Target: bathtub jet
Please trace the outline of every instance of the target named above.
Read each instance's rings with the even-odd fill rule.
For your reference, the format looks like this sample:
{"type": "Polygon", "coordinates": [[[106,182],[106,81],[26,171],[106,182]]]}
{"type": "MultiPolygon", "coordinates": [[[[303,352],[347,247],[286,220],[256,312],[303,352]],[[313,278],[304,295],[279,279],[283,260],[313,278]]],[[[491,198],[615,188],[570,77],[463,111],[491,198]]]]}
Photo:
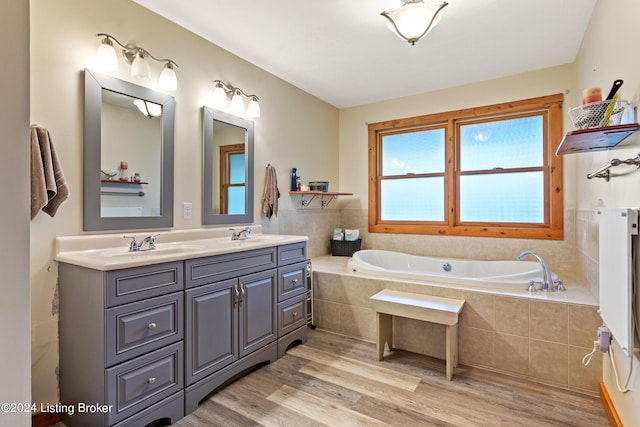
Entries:
{"type": "MultiPolygon", "coordinates": [[[[545,271],[541,262],[513,260],[504,260],[490,261],[419,256],[384,250],[361,250],[356,252],[348,262],[350,270],[363,274],[401,279],[407,279],[480,288],[510,290],[525,290],[532,291],[536,289],[535,284],[544,283],[545,271]]],[[[551,289],[559,288],[562,283],[555,274],[549,271],[550,282],[554,285],[551,289]]]]}

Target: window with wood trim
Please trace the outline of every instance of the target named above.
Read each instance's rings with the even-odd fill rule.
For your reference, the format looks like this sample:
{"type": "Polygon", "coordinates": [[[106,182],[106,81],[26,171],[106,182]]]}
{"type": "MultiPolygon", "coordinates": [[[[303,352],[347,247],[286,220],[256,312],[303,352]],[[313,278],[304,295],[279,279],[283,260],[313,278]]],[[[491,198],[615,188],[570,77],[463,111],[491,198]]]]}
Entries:
{"type": "Polygon", "coordinates": [[[245,194],[246,190],[245,173],[245,144],[220,145],[220,180],[221,184],[220,201],[220,214],[240,215],[246,213],[245,204],[245,194]]]}
{"type": "Polygon", "coordinates": [[[563,239],[562,157],[554,155],[562,137],[562,94],[500,104],[369,124],[369,232],[503,237],[545,239],[563,239]]]}

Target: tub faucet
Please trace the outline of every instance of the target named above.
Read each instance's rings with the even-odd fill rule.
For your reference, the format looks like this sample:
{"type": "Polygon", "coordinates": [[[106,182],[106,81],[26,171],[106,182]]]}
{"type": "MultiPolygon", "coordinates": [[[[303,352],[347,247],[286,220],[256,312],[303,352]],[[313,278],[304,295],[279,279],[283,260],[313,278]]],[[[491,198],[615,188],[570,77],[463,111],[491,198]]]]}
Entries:
{"type": "Polygon", "coordinates": [[[251,233],[251,229],[248,226],[238,232],[236,232],[234,228],[232,228],[228,229],[233,232],[232,233],[231,239],[234,240],[244,240],[248,239],[248,235],[251,233]]]}
{"type": "MultiPolygon", "coordinates": [[[[518,260],[522,261],[525,258],[530,255],[534,257],[538,260],[541,265],[543,269],[543,281],[541,290],[546,291],[555,291],[554,284],[551,272],[547,264],[543,258],[535,252],[531,251],[525,251],[518,256],[518,260]]],[[[531,281],[529,288],[529,291],[535,291],[534,281],[531,281]]],[[[560,280],[558,287],[562,286],[562,282],[560,280]]]]}

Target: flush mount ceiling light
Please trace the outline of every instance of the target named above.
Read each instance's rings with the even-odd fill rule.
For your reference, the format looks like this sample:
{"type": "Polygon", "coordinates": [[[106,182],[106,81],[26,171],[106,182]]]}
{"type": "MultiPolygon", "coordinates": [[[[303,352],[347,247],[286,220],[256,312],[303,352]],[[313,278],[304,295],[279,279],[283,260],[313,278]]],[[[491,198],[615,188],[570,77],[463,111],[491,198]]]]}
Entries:
{"type": "Polygon", "coordinates": [[[238,114],[244,114],[244,102],[243,97],[250,99],[247,109],[247,116],[251,118],[259,118],[261,114],[260,107],[258,103],[259,98],[255,95],[247,95],[242,89],[226,84],[220,80],[214,80],[215,88],[212,97],[212,105],[218,108],[225,107],[228,103],[230,106],[231,112],[238,114]]]}
{"type": "Polygon", "coordinates": [[[384,11],[380,14],[388,20],[387,27],[402,39],[413,45],[431,31],[440,21],[442,16],[439,12],[449,4],[445,2],[438,6],[426,4],[421,0],[402,0],[404,4],[399,8],[389,12],[384,11]]]}
{"type": "Polygon", "coordinates": [[[133,101],[134,104],[139,110],[142,113],[150,119],[160,116],[162,113],[162,106],[145,100],[137,99],[133,101]]]}
{"type": "Polygon", "coordinates": [[[177,90],[177,78],[174,68],[178,66],[172,59],[159,59],[154,57],[146,50],[133,44],[124,45],[112,36],[104,33],[100,33],[96,35],[102,38],[101,43],[96,53],[96,62],[99,67],[105,70],[114,71],[118,70],[118,58],[114,47],[114,43],[122,50],[122,54],[125,60],[131,67],[130,73],[132,77],[138,78],[148,82],[151,78],[151,72],[147,58],[159,63],[164,63],[164,67],[159,78],[159,85],[162,89],[174,91],[177,90]]]}

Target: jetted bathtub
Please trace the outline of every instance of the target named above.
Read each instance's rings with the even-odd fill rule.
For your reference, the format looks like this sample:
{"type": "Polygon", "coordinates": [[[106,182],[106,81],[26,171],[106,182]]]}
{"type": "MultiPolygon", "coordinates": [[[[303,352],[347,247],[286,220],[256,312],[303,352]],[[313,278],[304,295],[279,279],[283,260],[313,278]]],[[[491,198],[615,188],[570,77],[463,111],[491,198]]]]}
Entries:
{"type": "MultiPolygon", "coordinates": [[[[348,262],[349,269],[362,274],[388,277],[399,279],[403,278],[421,281],[463,285],[493,289],[526,290],[531,280],[540,282],[543,278],[543,270],[540,263],[532,261],[505,260],[489,261],[419,256],[384,250],[361,250],[356,252],[348,262]]],[[[557,275],[553,274],[553,279],[557,279],[557,275]]]]}

